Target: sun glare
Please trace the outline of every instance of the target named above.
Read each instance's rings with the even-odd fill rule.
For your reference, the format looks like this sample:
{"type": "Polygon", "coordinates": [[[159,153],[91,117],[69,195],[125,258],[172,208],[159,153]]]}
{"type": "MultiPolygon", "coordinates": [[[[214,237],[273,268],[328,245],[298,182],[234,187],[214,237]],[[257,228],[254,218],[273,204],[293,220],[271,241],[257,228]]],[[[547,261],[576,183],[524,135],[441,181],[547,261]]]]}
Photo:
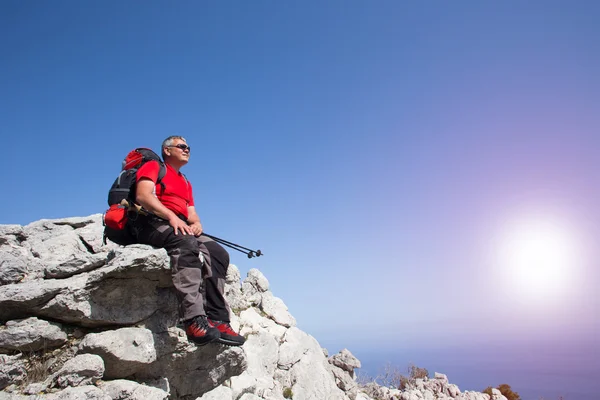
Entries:
{"type": "Polygon", "coordinates": [[[574,278],[580,265],[580,255],[579,244],[573,231],[568,225],[551,218],[531,218],[522,219],[507,226],[505,232],[498,243],[497,266],[503,282],[509,288],[507,296],[517,296],[516,300],[529,302],[540,302],[545,304],[564,299],[565,295],[572,289],[574,278]]]}

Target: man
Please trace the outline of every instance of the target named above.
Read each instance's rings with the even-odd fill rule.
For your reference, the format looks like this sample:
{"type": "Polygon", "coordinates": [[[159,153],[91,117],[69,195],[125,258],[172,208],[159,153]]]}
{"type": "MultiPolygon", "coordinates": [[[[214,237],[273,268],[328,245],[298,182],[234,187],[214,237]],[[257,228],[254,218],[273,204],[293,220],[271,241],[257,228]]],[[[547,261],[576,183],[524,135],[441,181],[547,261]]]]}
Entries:
{"type": "Polygon", "coordinates": [[[189,162],[190,148],[182,136],[170,136],[162,143],[162,155],[166,168],[166,174],[158,185],[159,163],[155,161],[146,162],[137,172],[136,201],[152,215],[145,216],[140,215],[134,224],[133,230],[138,242],[166,249],[170,258],[173,282],[180,304],[180,315],[183,319],[188,339],[200,345],[215,341],[228,345],[239,346],[245,342],[245,338],[233,331],[229,323],[229,315],[224,297],[224,286],[229,260],[229,254],[221,245],[202,235],[202,225],[195,209],[192,186],[179,169],[189,162]],[[206,303],[200,290],[203,280],[205,284],[206,303]]]}

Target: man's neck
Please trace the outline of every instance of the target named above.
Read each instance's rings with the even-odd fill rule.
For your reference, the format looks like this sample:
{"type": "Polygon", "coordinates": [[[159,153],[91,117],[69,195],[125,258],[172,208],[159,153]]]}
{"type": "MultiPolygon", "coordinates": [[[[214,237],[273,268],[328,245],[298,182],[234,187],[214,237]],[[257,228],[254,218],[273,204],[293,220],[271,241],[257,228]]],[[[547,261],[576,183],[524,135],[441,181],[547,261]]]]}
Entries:
{"type": "Polygon", "coordinates": [[[179,172],[180,168],[186,164],[174,163],[172,162],[174,161],[165,161],[165,164],[168,164],[170,166],[178,172],[179,172]]]}

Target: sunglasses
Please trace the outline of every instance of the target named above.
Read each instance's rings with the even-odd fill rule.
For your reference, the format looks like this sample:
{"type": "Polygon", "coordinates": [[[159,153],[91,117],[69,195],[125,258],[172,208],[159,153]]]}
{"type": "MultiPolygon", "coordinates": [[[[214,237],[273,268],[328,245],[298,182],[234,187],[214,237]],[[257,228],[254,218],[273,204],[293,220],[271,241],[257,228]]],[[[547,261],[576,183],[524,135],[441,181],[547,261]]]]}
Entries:
{"type": "Polygon", "coordinates": [[[191,147],[187,145],[183,144],[176,144],[178,145],[166,146],[169,147],[176,147],[184,151],[191,151],[191,147]]]}

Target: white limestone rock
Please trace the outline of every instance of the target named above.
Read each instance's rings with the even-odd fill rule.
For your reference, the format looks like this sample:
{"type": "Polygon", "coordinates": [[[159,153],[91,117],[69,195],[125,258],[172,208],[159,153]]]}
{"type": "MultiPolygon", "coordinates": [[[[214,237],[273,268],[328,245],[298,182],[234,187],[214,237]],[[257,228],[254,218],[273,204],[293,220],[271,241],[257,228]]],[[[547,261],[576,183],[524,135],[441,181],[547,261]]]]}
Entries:
{"type": "Polygon", "coordinates": [[[282,325],[286,327],[291,327],[296,325],[296,321],[294,317],[288,312],[288,308],[281,299],[276,297],[270,292],[265,292],[262,296],[262,300],[260,305],[260,309],[270,318],[274,320],[277,324],[282,325]]]}
{"type": "Polygon", "coordinates": [[[251,306],[258,306],[261,304],[262,298],[263,293],[267,292],[269,288],[269,282],[259,270],[255,269],[251,269],[248,273],[246,279],[243,281],[241,289],[243,295],[247,302],[251,306]]]}
{"type": "Polygon", "coordinates": [[[91,224],[78,225],[76,231],[90,252],[95,253],[107,252],[114,248],[119,248],[119,246],[107,240],[107,244],[103,244],[103,235],[102,214],[94,214],[85,219],[88,220],[93,220],[91,224]]]}
{"type": "MultiPolygon", "coordinates": [[[[304,332],[295,327],[289,329],[283,337],[284,342],[281,344],[279,352],[278,367],[284,370],[289,370],[300,361],[302,357],[310,352],[310,350],[314,348],[316,340],[304,332]]],[[[321,355],[324,357],[320,351],[321,355]]]]}
{"type": "Polygon", "coordinates": [[[507,400],[507,398],[496,388],[492,388],[492,395],[490,400],[507,400]]]}
{"type": "Polygon", "coordinates": [[[59,392],[50,394],[42,398],[45,400],[112,400],[110,396],[97,387],[95,386],[89,385],[87,386],[69,387],[59,392]]]}
{"type": "Polygon", "coordinates": [[[241,400],[265,400],[260,397],[254,394],[248,393],[247,393],[243,395],[238,399],[241,400]]]}
{"type": "Polygon", "coordinates": [[[449,397],[455,398],[459,396],[461,392],[458,386],[454,384],[448,384],[447,389],[447,393],[449,397]]]}
{"type": "Polygon", "coordinates": [[[328,359],[334,365],[350,373],[353,378],[354,376],[354,370],[357,368],[361,368],[361,364],[359,360],[347,349],[343,349],[337,354],[328,359]]]}
{"type": "Polygon", "coordinates": [[[456,400],[490,400],[490,396],[487,394],[478,392],[470,391],[466,391],[462,393],[457,397],[456,396],[456,400]]]}
{"type": "Polygon", "coordinates": [[[284,338],[284,342],[280,347],[278,365],[280,369],[288,371],[288,377],[281,381],[282,386],[286,388],[286,383],[290,383],[295,398],[311,400],[335,398],[343,399],[347,398],[337,386],[332,373],[328,368],[329,364],[324,355],[318,342],[311,336],[294,327],[287,330],[284,338]]]}
{"type": "Polygon", "coordinates": [[[446,375],[436,372],[434,374],[434,379],[441,382],[443,384],[448,384],[448,379],[446,375]]]}
{"type": "MultiPolygon", "coordinates": [[[[29,239],[24,243],[31,251],[34,256],[38,258],[47,265],[58,266],[64,263],[69,262],[77,264],[82,262],[90,252],[73,227],[58,221],[48,221],[46,225],[54,234],[48,236],[42,235],[32,235],[28,233],[29,239]]],[[[28,232],[28,227],[24,230],[28,232]]]]}
{"type": "Polygon", "coordinates": [[[249,374],[247,370],[239,376],[232,377],[230,381],[231,394],[234,399],[238,399],[242,395],[246,393],[255,393],[257,384],[257,379],[249,374]]]}
{"type": "Polygon", "coordinates": [[[165,287],[167,294],[172,292],[172,283],[165,251],[161,249],[153,249],[149,246],[130,246],[126,249],[115,252],[115,256],[103,267],[88,273],[79,274],[66,279],[37,280],[0,286],[0,319],[5,320],[15,319],[22,315],[36,315],[54,319],[63,322],[89,327],[112,325],[134,325],[155,316],[157,309],[166,314],[177,315],[177,303],[174,295],[165,298],[156,295],[165,287]]]}
{"type": "Polygon", "coordinates": [[[260,292],[267,292],[269,289],[269,282],[265,276],[257,269],[253,268],[248,271],[247,277],[244,281],[244,283],[249,283],[254,287],[260,292]]]}
{"type": "Polygon", "coordinates": [[[242,374],[247,365],[246,355],[242,347],[231,347],[215,344],[211,344],[204,346],[198,346],[188,341],[183,331],[178,328],[170,328],[166,333],[155,333],[155,347],[159,350],[156,361],[136,373],[136,378],[145,381],[159,377],[167,378],[171,387],[171,397],[176,398],[181,397],[196,398],[212,390],[233,377],[242,374]]]}
{"type": "Polygon", "coordinates": [[[64,364],[62,368],[53,375],[52,380],[56,386],[61,388],[90,385],[95,383],[103,377],[105,369],[104,362],[100,356],[91,354],[81,354],[83,355],[78,355],[64,364]]]}
{"type": "Polygon", "coordinates": [[[354,398],[350,397],[351,399],[352,400],[374,400],[366,394],[362,392],[358,392],[354,398]]]}
{"type": "Polygon", "coordinates": [[[261,331],[266,331],[274,337],[277,341],[281,340],[287,329],[286,327],[279,325],[274,321],[272,319],[261,316],[258,312],[256,308],[252,307],[245,310],[240,313],[239,321],[240,325],[240,334],[246,336],[257,333],[261,331]]]}
{"type": "Polygon", "coordinates": [[[140,384],[134,381],[118,379],[120,380],[113,380],[104,382],[98,387],[104,392],[109,395],[111,399],[116,400],[163,400],[169,398],[169,393],[160,389],[140,384]]]}
{"type": "Polygon", "coordinates": [[[5,239],[4,244],[0,244],[0,285],[4,285],[19,282],[23,280],[31,270],[37,269],[38,261],[25,249],[10,243],[8,239],[5,239]],[[28,267],[31,263],[32,268],[28,267]]]}
{"type": "Polygon", "coordinates": [[[20,246],[22,242],[26,240],[26,236],[21,225],[13,224],[0,224],[0,246],[8,245],[15,246],[20,246]]]}
{"type": "Polygon", "coordinates": [[[56,278],[63,279],[78,274],[96,269],[106,264],[107,262],[107,253],[101,253],[99,254],[89,254],[79,255],[71,254],[69,259],[57,261],[47,262],[47,265],[44,269],[44,277],[47,279],[56,278]]]}
{"type": "Polygon", "coordinates": [[[258,378],[268,377],[272,379],[272,377],[275,371],[279,357],[279,344],[276,338],[269,333],[263,331],[255,335],[249,336],[244,346],[244,349],[248,355],[248,372],[258,378]]]}
{"type": "Polygon", "coordinates": [[[212,390],[199,397],[197,400],[233,400],[234,398],[232,394],[232,389],[225,386],[220,386],[212,390]]]}
{"type": "Polygon", "coordinates": [[[67,335],[62,329],[60,325],[39,319],[35,317],[25,319],[8,321],[4,327],[0,329],[0,352],[9,350],[26,351],[35,351],[55,348],[60,346],[67,341],[67,335]]]}
{"type": "MultiPolygon", "coordinates": [[[[26,394],[26,395],[16,393],[6,392],[0,391],[0,400],[32,400],[31,396],[26,394]]],[[[39,396],[37,396],[32,399],[36,400],[40,399],[43,397],[39,396]]]]}
{"type": "Polygon", "coordinates": [[[230,264],[227,271],[224,293],[225,293],[225,297],[230,308],[234,313],[238,313],[243,310],[247,309],[251,305],[243,294],[241,288],[241,281],[239,269],[234,264],[230,264]]]}
{"type": "Polygon", "coordinates": [[[330,370],[333,374],[337,387],[344,391],[349,393],[352,392],[355,396],[358,389],[358,385],[350,374],[346,371],[334,365],[330,365],[330,370]]]}
{"type": "Polygon", "coordinates": [[[111,379],[125,378],[134,374],[141,369],[155,361],[157,357],[152,333],[150,330],[141,328],[122,328],[120,329],[94,334],[87,334],[80,345],[80,353],[90,353],[99,355],[104,361],[106,370],[105,373],[106,378],[111,379]]]}
{"type": "Polygon", "coordinates": [[[21,354],[12,356],[0,354],[0,390],[1,390],[12,384],[17,384],[23,381],[27,375],[26,367],[21,354]]]}
{"type": "Polygon", "coordinates": [[[61,291],[65,290],[70,286],[80,288],[85,287],[85,279],[80,279],[72,278],[63,280],[33,280],[20,283],[11,284],[0,286],[0,320],[9,320],[22,318],[23,315],[39,314],[35,311],[38,311],[47,302],[58,295],[61,291]]]}
{"type": "Polygon", "coordinates": [[[171,387],[170,383],[166,377],[157,377],[159,378],[151,379],[147,379],[142,382],[139,382],[147,386],[159,389],[169,394],[171,393],[171,387]]]}

